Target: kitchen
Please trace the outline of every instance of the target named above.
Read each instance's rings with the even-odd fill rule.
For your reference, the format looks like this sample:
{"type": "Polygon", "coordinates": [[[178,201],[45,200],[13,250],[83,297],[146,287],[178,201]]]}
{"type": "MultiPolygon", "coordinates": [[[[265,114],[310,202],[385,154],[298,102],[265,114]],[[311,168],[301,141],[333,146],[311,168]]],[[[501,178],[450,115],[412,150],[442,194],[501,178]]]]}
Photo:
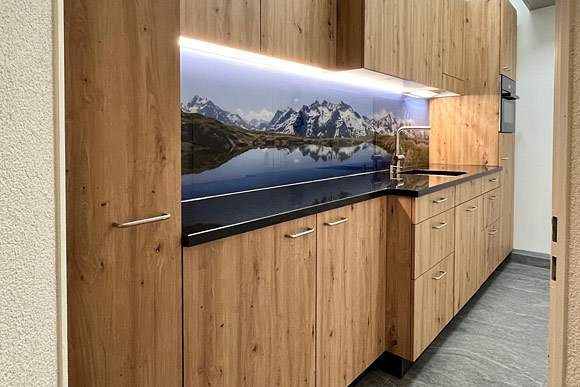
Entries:
{"type": "MultiPolygon", "coordinates": [[[[56,242],[60,247],[54,287],[57,385],[202,386],[425,386],[574,385],[571,348],[573,263],[566,261],[575,225],[570,215],[573,156],[572,121],[574,60],[573,1],[505,0],[186,0],[109,2],[57,1],[55,104],[55,174],[56,242]]],[[[6,385],[19,385],[16,372],[6,385]]]]}

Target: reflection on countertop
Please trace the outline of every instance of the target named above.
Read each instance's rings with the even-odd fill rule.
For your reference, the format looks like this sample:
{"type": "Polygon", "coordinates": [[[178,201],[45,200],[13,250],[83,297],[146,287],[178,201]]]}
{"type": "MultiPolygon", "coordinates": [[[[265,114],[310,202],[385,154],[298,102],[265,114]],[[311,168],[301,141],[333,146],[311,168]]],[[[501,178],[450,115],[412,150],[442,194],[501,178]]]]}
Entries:
{"type": "Polygon", "coordinates": [[[451,171],[463,171],[467,173],[459,176],[436,176],[400,174],[401,180],[391,180],[387,171],[374,172],[316,182],[305,183],[243,193],[191,200],[182,202],[183,246],[191,246],[309,215],[385,195],[393,195],[418,197],[492,173],[500,171],[502,167],[432,164],[424,169],[451,171]]]}

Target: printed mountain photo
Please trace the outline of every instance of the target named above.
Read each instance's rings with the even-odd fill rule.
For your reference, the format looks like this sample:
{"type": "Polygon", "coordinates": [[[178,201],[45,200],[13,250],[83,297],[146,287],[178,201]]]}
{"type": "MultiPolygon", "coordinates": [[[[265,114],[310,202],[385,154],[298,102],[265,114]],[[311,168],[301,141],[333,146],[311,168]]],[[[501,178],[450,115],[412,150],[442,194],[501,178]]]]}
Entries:
{"type": "MultiPolygon", "coordinates": [[[[407,125],[427,125],[429,104],[424,100],[366,90],[283,73],[239,62],[229,61],[182,50],[182,97],[181,114],[183,200],[222,194],[388,169],[395,146],[395,133],[399,127],[407,125]]],[[[406,166],[426,164],[429,158],[429,142],[428,131],[411,131],[402,137],[401,143],[406,157],[406,166]]]]}

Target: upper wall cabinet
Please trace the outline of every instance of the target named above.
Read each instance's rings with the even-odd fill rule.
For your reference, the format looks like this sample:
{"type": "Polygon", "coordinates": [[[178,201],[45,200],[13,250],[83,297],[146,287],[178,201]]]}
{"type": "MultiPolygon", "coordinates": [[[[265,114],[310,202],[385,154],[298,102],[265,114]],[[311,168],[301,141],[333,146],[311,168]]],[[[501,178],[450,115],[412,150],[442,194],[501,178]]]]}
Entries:
{"type": "Polygon", "coordinates": [[[328,69],[334,68],[336,52],[336,0],[261,0],[261,50],[263,54],[328,69]]]}
{"type": "Polygon", "coordinates": [[[501,9],[501,35],[500,70],[501,74],[505,75],[515,80],[516,76],[517,41],[517,11],[511,4],[509,0],[502,0],[501,9]]]}
{"type": "Polygon", "coordinates": [[[464,0],[338,0],[337,24],[337,67],[345,69],[364,68],[431,86],[461,93],[463,92],[463,66],[464,0]]]}
{"type": "Polygon", "coordinates": [[[181,0],[181,10],[180,14],[181,24],[181,35],[214,43],[256,52],[260,52],[260,0],[181,0]]]}

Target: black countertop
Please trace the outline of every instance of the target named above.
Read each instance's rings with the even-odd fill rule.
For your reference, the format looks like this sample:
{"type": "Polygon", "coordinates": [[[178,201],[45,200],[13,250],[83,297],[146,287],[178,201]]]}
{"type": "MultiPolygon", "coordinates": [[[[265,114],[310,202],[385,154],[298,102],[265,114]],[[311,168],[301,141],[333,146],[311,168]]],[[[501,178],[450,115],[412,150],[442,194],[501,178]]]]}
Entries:
{"type": "Polygon", "coordinates": [[[402,181],[391,181],[387,171],[374,172],[322,181],[306,183],[230,195],[182,201],[183,246],[188,247],[287,221],[382,196],[391,195],[418,197],[489,174],[500,171],[502,167],[431,164],[428,169],[468,172],[460,176],[401,175],[402,181]]]}

